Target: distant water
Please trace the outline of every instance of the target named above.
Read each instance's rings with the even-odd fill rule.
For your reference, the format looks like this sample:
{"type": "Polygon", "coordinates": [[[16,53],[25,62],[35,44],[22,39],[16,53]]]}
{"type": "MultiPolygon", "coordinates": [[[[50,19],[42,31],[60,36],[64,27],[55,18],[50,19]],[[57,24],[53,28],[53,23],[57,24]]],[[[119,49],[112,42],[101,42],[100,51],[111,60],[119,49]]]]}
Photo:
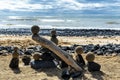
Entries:
{"type": "Polygon", "coordinates": [[[0,16],[0,28],[4,29],[9,28],[29,28],[33,25],[38,25],[43,29],[50,29],[54,28],[59,29],[111,29],[120,30],[120,16],[0,16]]]}

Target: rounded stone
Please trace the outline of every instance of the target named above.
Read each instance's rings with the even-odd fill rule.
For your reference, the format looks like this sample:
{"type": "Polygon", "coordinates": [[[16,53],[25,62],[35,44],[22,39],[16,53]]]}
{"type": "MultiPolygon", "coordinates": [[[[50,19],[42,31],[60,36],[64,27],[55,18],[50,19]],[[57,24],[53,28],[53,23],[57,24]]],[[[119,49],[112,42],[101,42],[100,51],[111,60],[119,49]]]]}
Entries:
{"type": "Polygon", "coordinates": [[[18,49],[18,47],[14,47],[14,51],[17,51],[18,49]]]}
{"type": "Polygon", "coordinates": [[[15,58],[19,58],[19,54],[17,50],[18,50],[18,47],[14,47],[14,51],[12,55],[14,59],[15,58]]]}
{"type": "Polygon", "coordinates": [[[56,38],[51,38],[51,41],[55,43],[57,46],[58,44],[58,39],[56,38]]]}
{"type": "Polygon", "coordinates": [[[54,35],[56,34],[56,30],[52,29],[54,30],[51,30],[51,34],[54,35]]]}
{"type": "Polygon", "coordinates": [[[90,53],[87,53],[86,58],[87,61],[89,62],[93,62],[95,58],[95,56],[92,52],[88,52],[90,53]]]}
{"type": "Polygon", "coordinates": [[[35,25],[33,25],[31,29],[31,31],[34,35],[35,34],[39,33],[40,29],[39,26],[35,25]]]}
{"type": "Polygon", "coordinates": [[[24,64],[25,65],[29,65],[31,59],[30,56],[24,55],[26,56],[23,56],[22,60],[24,64]]]}
{"type": "Polygon", "coordinates": [[[40,58],[40,54],[39,53],[35,53],[33,56],[34,61],[35,60],[39,60],[40,58]]]}
{"type": "Polygon", "coordinates": [[[75,52],[78,54],[82,54],[83,53],[83,49],[82,46],[78,46],[75,48],[75,52]]]}

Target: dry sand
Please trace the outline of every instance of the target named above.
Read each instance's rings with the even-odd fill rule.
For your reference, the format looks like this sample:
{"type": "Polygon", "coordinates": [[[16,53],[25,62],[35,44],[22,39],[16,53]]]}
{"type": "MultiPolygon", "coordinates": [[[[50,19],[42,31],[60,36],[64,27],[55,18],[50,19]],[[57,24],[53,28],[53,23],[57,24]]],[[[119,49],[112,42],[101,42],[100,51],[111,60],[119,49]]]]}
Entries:
{"type": "MultiPolygon", "coordinates": [[[[9,68],[9,65],[8,67],[11,57],[11,55],[7,55],[9,56],[0,56],[0,80],[62,80],[60,76],[61,72],[61,70],[59,69],[51,69],[35,71],[35,70],[30,68],[30,66],[24,66],[20,57],[20,71],[14,71],[9,68]]],[[[120,80],[120,56],[96,56],[96,57],[95,61],[102,65],[101,72],[88,73],[90,72],[86,71],[83,78],[85,78],[82,80],[120,80]]],[[[61,37],[59,36],[58,38],[60,42],[58,43],[61,45],[66,45],[79,44],[83,45],[88,44],[101,44],[99,45],[111,43],[116,44],[120,44],[120,36],[116,37],[99,37],[101,36],[95,37],[61,37]]],[[[39,45],[39,44],[31,40],[31,36],[0,36],[0,45],[3,46],[14,46],[23,47],[39,45]]],[[[51,37],[46,36],[42,36],[48,39],[51,37]]],[[[85,54],[83,54],[84,59],[85,58],[85,54]]]]}

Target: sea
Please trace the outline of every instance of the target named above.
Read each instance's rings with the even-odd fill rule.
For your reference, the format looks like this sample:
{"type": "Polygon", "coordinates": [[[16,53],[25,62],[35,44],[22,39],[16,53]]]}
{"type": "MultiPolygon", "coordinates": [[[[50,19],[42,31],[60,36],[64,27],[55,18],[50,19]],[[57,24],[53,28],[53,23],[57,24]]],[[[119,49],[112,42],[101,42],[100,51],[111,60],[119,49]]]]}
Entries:
{"type": "Polygon", "coordinates": [[[18,28],[30,28],[34,25],[38,25],[41,29],[54,29],[52,28],[59,29],[107,29],[116,30],[120,30],[120,16],[106,16],[96,15],[98,16],[92,15],[83,15],[85,16],[79,15],[75,16],[0,16],[0,29],[18,28]]]}

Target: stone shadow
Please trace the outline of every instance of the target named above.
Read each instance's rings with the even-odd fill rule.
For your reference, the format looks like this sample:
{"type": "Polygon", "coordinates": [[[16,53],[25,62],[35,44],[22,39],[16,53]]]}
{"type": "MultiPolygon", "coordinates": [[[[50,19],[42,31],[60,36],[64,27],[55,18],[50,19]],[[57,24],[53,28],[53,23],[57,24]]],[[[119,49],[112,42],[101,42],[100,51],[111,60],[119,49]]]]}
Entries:
{"type": "Polygon", "coordinates": [[[105,74],[105,73],[101,71],[97,71],[95,72],[91,72],[92,77],[98,80],[104,80],[103,77],[105,74]]]}
{"type": "Polygon", "coordinates": [[[15,68],[17,69],[10,69],[16,74],[20,74],[21,72],[20,68],[15,68]]]}
{"type": "Polygon", "coordinates": [[[57,68],[48,68],[50,69],[46,68],[48,69],[34,69],[35,71],[39,73],[40,72],[44,72],[46,75],[50,77],[57,76],[59,80],[62,80],[61,76],[62,70],[61,70],[57,68]]]}

